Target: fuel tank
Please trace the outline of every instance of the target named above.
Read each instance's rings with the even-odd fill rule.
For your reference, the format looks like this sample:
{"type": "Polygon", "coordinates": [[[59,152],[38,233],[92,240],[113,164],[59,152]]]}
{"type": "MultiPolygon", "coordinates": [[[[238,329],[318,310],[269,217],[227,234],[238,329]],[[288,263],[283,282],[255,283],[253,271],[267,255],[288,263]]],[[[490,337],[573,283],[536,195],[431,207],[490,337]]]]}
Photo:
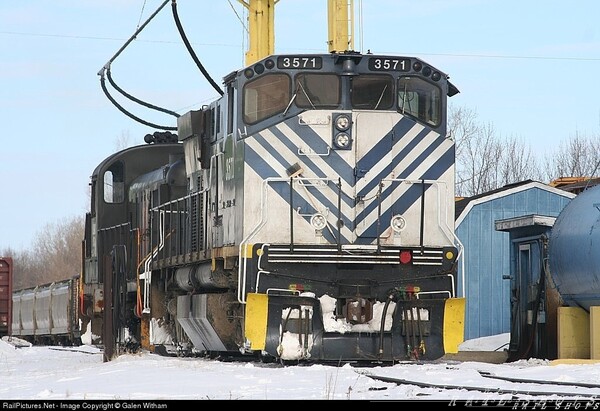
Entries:
{"type": "Polygon", "coordinates": [[[572,200],[562,211],[556,220],[550,235],[549,248],[549,271],[560,295],[566,304],[570,306],[578,306],[588,310],[590,306],[600,305],[600,186],[595,186],[584,191],[572,200]]]}

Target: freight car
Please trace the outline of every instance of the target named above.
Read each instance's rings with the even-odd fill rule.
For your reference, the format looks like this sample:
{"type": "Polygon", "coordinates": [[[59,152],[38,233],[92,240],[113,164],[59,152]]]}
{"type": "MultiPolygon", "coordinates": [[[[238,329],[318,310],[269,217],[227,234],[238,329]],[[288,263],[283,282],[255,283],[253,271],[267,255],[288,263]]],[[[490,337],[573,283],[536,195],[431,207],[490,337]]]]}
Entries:
{"type": "Polygon", "coordinates": [[[0,257],[0,337],[11,334],[12,295],[12,279],[13,265],[12,258],[6,257],[0,257]]]}
{"type": "MultiPolygon", "coordinates": [[[[172,354],[241,355],[286,361],[387,361],[436,359],[455,349],[462,338],[464,302],[455,295],[455,276],[461,246],[453,233],[455,145],[447,130],[448,98],[459,92],[444,72],[417,57],[364,53],[335,50],[327,54],[267,54],[224,77],[221,97],[201,108],[177,117],[177,133],[148,134],[147,145],[128,148],[105,159],[91,176],[91,207],[86,219],[81,310],[97,344],[103,344],[105,360],[139,347],[172,354]]],[[[105,75],[109,76],[110,63],[100,72],[103,88],[105,75]]],[[[254,2],[274,6],[274,1],[254,2]]]]}
{"type": "Polygon", "coordinates": [[[16,291],[12,295],[12,330],[11,335],[28,341],[35,344],[56,345],[79,345],[81,341],[78,300],[79,292],[79,276],[70,279],[16,291]]]}

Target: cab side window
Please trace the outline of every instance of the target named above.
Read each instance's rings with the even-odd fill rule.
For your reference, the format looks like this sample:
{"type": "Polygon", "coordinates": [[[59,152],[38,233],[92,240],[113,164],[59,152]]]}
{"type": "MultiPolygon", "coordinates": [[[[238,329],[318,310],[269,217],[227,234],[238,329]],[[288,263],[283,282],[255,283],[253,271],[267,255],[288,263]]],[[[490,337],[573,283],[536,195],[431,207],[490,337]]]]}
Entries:
{"type": "Polygon", "coordinates": [[[124,182],[124,170],[123,163],[119,162],[116,162],[103,174],[103,185],[104,201],[107,203],[122,203],[124,200],[124,191],[125,187],[124,182]]]}
{"type": "Polygon", "coordinates": [[[400,113],[413,117],[432,126],[439,126],[441,123],[441,89],[437,86],[417,77],[404,76],[398,80],[398,109],[400,113]]]}

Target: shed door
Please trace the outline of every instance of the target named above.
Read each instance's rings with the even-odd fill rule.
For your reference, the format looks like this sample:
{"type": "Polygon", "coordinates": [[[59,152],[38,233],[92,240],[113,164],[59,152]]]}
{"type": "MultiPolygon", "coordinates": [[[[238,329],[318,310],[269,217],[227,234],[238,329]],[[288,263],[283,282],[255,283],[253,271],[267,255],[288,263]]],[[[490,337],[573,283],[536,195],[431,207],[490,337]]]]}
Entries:
{"type": "Polygon", "coordinates": [[[511,333],[510,350],[515,359],[544,356],[546,350],[545,339],[543,335],[543,328],[538,325],[545,322],[544,299],[544,274],[542,262],[541,245],[540,241],[531,241],[524,243],[516,243],[516,265],[515,276],[511,281],[511,333]]]}

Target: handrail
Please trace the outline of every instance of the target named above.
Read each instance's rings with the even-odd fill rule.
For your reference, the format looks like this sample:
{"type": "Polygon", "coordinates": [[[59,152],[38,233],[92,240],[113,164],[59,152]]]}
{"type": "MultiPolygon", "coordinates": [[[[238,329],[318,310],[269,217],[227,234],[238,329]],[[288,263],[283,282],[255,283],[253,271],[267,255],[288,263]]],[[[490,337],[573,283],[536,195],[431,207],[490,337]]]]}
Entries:
{"type": "Polygon", "coordinates": [[[153,260],[164,246],[164,210],[159,213],[159,242],[158,246],[154,249],[150,256],[147,256],[144,265],[144,272],[140,274],[140,278],[144,280],[144,284],[143,307],[142,313],[150,313],[150,306],[149,299],[151,280],[151,271],[150,266],[153,260]]]}
{"type": "MultiPolygon", "coordinates": [[[[437,213],[438,217],[438,225],[448,240],[454,244],[455,244],[458,250],[458,254],[455,259],[460,261],[462,272],[463,295],[464,293],[465,282],[464,267],[464,259],[463,257],[464,247],[455,232],[448,223],[447,207],[442,207],[443,199],[447,198],[448,190],[448,185],[446,181],[440,180],[433,180],[401,179],[397,178],[395,179],[381,179],[382,182],[386,181],[415,184],[429,184],[433,186],[437,186],[438,208],[440,211],[437,213]],[[442,186],[446,195],[442,197],[442,186]],[[442,212],[446,213],[446,214],[442,216],[442,212]]],[[[454,277],[451,274],[452,290],[452,296],[456,296],[456,285],[454,281],[454,277]]]]}
{"type": "MultiPolygon", "coordinates": [[[[238,263],[238,291],[237,295],[238,301],[242,304],[246,303],[244,291],[246,287],[247,269],[247,259],[245,256],[245,250],[250,241],[260,230],[267,222],[267,188],[271,182],[283,182],[288,183],[291,181],[286,177],[268,177],[262,181],[261,200],[261,218],[251,231],[239,244],[238,263]]],[[[308,182],[309,183],[315,181],[334,181],[328,178],[311,178],[297,177],[293,180],[308,182]]]]}

